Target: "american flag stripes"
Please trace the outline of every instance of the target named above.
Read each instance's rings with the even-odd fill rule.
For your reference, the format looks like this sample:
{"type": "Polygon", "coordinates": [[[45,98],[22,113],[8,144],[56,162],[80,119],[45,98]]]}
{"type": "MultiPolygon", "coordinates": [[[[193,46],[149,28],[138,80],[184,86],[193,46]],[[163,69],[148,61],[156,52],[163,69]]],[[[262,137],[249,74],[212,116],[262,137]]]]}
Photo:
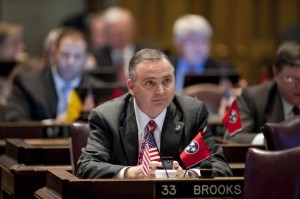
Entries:
{"type": "Polygon", "coordinates": [[[160,160],[160,156],[155,142],[154,137],[152,132],[148,132],[146,137],[146,141],[145,148],[142,161],[142,172],[144,176],[148,176],[149,169],[149,165],[151,161],[158,161],[160,160]]]}

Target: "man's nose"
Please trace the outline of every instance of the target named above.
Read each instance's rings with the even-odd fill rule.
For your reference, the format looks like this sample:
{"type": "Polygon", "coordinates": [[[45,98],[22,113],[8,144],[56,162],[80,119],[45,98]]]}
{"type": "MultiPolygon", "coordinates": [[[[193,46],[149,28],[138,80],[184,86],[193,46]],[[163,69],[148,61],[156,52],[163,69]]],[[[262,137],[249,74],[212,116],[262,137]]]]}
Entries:
{"type": "Polygon", "coordinates": [[[72,64],[74,61],[75,60],[73,56],[69,56],[67,60],[68,64],[72,64]]]}
{"type": "Polygon", "coordinates": [[[161,84],[159,84],[157,89],[156,94],[163,94],[165,91],[164,86],[161,84]]]}

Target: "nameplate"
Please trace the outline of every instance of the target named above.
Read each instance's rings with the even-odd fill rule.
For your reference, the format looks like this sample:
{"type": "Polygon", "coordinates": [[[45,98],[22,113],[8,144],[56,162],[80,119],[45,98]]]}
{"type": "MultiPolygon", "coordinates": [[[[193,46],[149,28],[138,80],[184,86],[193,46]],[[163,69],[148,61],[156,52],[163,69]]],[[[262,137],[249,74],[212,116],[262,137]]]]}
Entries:
{"type": "Polygon", "coordinates": [[[69,136],[69,128],[68,126],[64,126],[48,125],[50,126],[45,126],[43,129],[43,137],[48,138],[67,137],[69,136]]]}
{"type": "Polygon", "coordinates": [[[175,180],[157,181],[155,186],[155,190],[156,198],[188,198],[211,197],[241,197],[242,193],[243,184],[243,180],[205,180],[200,180],[178,181],[175,180]]]}

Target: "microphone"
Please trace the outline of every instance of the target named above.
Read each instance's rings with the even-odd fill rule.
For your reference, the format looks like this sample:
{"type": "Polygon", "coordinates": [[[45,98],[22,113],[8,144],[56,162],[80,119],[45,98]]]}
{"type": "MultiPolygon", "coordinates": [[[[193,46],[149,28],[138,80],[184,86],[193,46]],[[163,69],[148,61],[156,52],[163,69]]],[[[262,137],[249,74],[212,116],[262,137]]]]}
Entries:
{"type": "Polygon", "coordinates": [[[212,171],[213,171],[212,167],[212,163],[210,161],[206,160],[204,160],[200,165],[200,174],[201,174],[200,178],[213,178],[212,171]]]}

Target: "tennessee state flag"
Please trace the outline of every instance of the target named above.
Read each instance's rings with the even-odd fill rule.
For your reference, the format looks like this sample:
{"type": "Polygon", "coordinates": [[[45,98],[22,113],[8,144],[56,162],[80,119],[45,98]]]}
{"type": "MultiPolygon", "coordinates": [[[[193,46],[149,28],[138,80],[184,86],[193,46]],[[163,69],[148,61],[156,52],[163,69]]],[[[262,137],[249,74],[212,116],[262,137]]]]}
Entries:
{"type": "Polygon", "coordinates": [[[231,136],[235,134],[241,130],[242,128],[241,122],[239,108],[238,110],[238,105],[236,99],[234,99],[234,100],[231,104],[226,111],[226,112],[222,120],[222,121],[224,125],[227,129],[229,132],[229,133],[231,136]]]}
{"type": "Polygon", "coordinates": [[[185,167],[187,169],[210,157],[211,154],[203,138],[203,133],[204,132],[200,131],[189,144],[181,153],[180,156],[181,160],[185,167]]]}

